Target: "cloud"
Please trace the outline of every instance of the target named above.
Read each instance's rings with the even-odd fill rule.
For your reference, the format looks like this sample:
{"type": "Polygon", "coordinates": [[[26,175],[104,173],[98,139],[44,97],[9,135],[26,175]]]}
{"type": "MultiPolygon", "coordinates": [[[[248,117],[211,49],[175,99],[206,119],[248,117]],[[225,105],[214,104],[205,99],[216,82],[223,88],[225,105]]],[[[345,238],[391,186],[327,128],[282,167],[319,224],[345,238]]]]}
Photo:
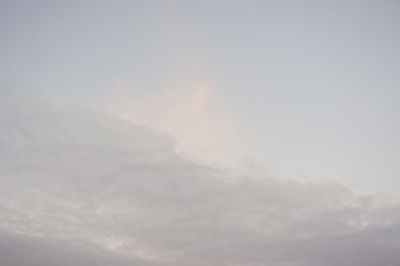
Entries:
{"type": "Polygon", "coordinates": [[[379,265],[396,265],[400,260],[400,206],[395,199],[385,199],[375,195],[357,195],[343,185],[336,183],[305,183],[275,178],[267,174],[247,175],[234,173],[180,157],[175,151],[174,141],[158,132],[84,109],[35,99],[7,96],[0,99],[0,228],[3,233],[0,238],[3,265],[27,265],[25,261],[44,261],[42,265],[126,265],[130,263],[140,265],[192,265],[196,266],[225,265],[329,266],[340,265],[366,266],[379,265]],[[72,260],[70,254],[78,254],[72,260]]]}
{"type": "Polygon", "coordinates": [[[118,87],[113,89],[107,103],[107,111],[121,119],[135,123],[145,125],[163,131],[180,140],[176,147],[178,151],[199,158],[208,162],[213,162],[217,161],[223,163],[233,160],[237,160],[239,156],[234,156],[241,148],[242,142],[240,136],[241,130],[232,118],[226,107],[218,98],[212,84],[204,78],[194,78],[181,84],[176,84],[168,85],[165,89],[152,92],[137,91],[133,88],[125,89],[118,87]]]}
{"type": "Polygon", "coordinates": [[[27,265],[34,266],[75,266],[79,265],[90,266],[106,265],[121,266],[131,266],[138,265],[155,266],[155,264],[150,264],[146,261],[138,259],[131,258],[96,248],[90,247],[80,246],[75,243],[64,242],[47,239],[2,233],[0,236],[0,265],[11,266],[27,265]]]}

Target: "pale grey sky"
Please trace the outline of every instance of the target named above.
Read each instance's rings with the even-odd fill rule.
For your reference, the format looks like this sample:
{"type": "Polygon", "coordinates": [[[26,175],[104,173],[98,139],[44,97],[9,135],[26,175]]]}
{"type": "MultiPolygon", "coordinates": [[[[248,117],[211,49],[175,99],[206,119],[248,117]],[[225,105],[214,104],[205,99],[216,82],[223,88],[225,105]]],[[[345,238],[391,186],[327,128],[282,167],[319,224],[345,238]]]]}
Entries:
{"type": "Polygon", "coordinates": [[[0,56],[1,86],[6,89],[43,95],[60,100],[82,105],[167,132],[181,143],[181,151],[209,161],[230,162],[249,158],[278,175],[289,178],[332,179],[373,192],[382,192],[399,195],[400,181],[400,127],[399,86],[400,56],[399,19],[400,6],[397,1],[0,1],[0,56]]]}
{"type": "Polygon", "coordinates": [[[400,68],[399,1],[52,1],[0,1],[0,236],[0,266],[88,266],[92,265],[261,266],[395,266],[400,260],[400,138],[399,76],[400,68]]]}
{"type": "Polygon", "coordinates": [[[358,195],[338,182],[299,182],[295,180],[283,180],[265,172],[239,174],[224,168],[212,166],[185,158],[175,152],[175,142],[167,136],[152,129],[118,120],[112,116],[89,111],[85,108],[53,102],[2,91],[3,96],[0,100],[0,266],[90,266],[95,265],[136,266],[235,266],[239,265],[254,266],[335,266],[339,265],[358,266],[395,266],[400,259],[400,206],[398,198],[389,198],[378,195],[358,195]]]}

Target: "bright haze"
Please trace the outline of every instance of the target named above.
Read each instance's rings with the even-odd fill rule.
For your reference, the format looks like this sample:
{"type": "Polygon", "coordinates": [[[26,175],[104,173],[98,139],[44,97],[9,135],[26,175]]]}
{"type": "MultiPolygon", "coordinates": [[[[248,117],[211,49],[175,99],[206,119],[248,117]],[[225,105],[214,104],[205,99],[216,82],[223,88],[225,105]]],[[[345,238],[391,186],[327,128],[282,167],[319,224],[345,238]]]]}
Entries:
{"type": "Polygon", "coordinates": [[[0,266],[92,266],[96,265],[259,266],[398,266],[400,261],[400,51],[400,4],[395,1],[60,1],[0,1],[0,237],[0,266]]]}

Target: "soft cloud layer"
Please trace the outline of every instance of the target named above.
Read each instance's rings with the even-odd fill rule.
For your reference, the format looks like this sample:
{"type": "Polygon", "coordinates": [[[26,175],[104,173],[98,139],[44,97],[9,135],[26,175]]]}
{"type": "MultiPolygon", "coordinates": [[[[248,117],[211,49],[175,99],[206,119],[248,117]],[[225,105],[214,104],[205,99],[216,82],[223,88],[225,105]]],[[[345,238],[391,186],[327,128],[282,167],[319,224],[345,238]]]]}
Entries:
{"type": "Polygon", "coordinates": [[[124,89],[117,87],[111,90],[106,109],[110,113],[121,119],[138,124],[145,125],[169,134],[180,140],[176,146],[176,150],[182,153],[196,157],[208,162],[214,162],[225,163],[239,159],[244,156],[238,156],[243,144],[240,135],[240,128],[232,119],[230,113],[224,105],[218,98],[211,83],[204,79],[194,79],[182,84],[173,84],[162,90],[150,92],[141,92],[133,87],[124,89]]]}
{"type": "Polygon", "coordinates": [[[175,153],[175,145],[172,140],[149,129],[124,122],[80,108],[24,98],[5,96],[0,101],[0,227],[1,265],[27,265],[27,261],[34,261],[33,265],[134,265],[191,265],[198,266],[223,265],[326,266],[349,265],[360,266],[397,265],[400,260],[400,205],[395,202],[375,196],[357,196],[345,187],[335,183],[304,183],[282,180],[266,175],[237,175],[182,158],[175,153]]]}

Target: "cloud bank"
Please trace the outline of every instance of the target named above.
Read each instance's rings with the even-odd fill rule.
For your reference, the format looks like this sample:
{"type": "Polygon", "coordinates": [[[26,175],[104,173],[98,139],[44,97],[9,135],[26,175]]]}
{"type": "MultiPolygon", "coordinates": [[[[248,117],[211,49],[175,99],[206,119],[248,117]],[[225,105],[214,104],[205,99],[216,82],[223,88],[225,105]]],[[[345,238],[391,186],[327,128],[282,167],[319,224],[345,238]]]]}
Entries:
{"type": "Polygon", "coordinates": [[[175,146],[176,151],[205,160],[209,164],[218,162],[224,164],[228,161],[234,161],[242,157],[242,130],[234,120],[231,114],[216,94],[213,84],[205,79],[194,79],[183,83],[168,85],[165,89],[158,91],[143,92],[132,87],[123,88],[117,87],[110,91],[110,95],[107,99],[106,110],[110,113],[121,119],[137,124],[145,125],[171,135],[180,141],[175,146]]]}
{"type": "Polygon", "coordinates": [[[6,95],[0,99],[0,264],[5,266],[48,265],[70,266],[111,265],[169,265],[218,266],[223,265],[326,266],[349,265],[357,266],[400,265],[400,205],[395,201],[372,195],[357,195],[347,188],[337,183],[303,183],[278,179],[267,175],[240,175],[183,158],[176,153],[174,141],[158,132],[81,108],[27,98],[6,95]]]}

